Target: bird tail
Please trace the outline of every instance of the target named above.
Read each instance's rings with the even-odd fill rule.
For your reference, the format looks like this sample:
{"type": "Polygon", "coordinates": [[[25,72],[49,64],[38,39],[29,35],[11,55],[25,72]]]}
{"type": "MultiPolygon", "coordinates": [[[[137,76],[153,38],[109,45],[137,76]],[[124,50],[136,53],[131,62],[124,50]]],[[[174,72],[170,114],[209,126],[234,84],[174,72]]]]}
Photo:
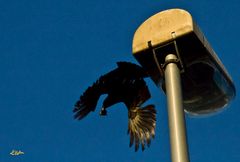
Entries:
{"type": "Polygon", "coordinates": [[[130,134],[130,148],[135,142],[135,150],[136,152],[139,148],[139,144],[140,142],[142,146],[142,150],[146,149],[145,148],[145,143],[149,147],[151,143],[151,139],[154,138],[155,134],[156,120],[156,111],[154,107],[154,105],[149,105],[142,108],[138,107],[135,107],[131,109],[129,109],[129,115],[128,130],[128,134],[130,134]]]}

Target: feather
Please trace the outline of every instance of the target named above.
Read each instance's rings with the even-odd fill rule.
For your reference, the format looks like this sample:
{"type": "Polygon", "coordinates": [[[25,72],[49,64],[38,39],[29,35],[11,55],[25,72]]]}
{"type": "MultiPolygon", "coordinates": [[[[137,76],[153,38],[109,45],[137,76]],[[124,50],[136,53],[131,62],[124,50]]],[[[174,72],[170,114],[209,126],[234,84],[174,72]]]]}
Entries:
{"type": "Polygon", "coordinates": [[[156,119],[156,112],[153,105],[149,105],[143,108],[135,107],[131,107],[133,108],[129,109],[129,116],[128,131],[130,135],[130,147],[132,146],[135,141],[135,151],[137,151],[139,147],[139,142],[141,142],[142,150],[146,149],[145,148],[145,146],[146,142],[149,148],[151,142],[151,138],[154,138],[155,133],[156,119]]]}
{"type": "Polygon", "coordinates": [[[93,85],[87,88],[87,89],[76,103],[73,112],[75,113],[74,118],[77,119],[81,120],[83,118],[90,112],[95,110],[96,106],[100,96],[103,93],[100,90],[100,86],[101,86],[99,81],[96,81],[93,85]]]}

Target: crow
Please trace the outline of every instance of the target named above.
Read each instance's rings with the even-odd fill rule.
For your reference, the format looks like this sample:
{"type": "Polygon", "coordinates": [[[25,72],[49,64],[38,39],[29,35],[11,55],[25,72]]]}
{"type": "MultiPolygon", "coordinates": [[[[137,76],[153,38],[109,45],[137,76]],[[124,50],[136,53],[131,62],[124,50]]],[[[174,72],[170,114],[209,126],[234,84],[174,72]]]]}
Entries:
{"type": "Polygon", "coordinates": [[[145,149],[145,143],[149,147],[152,139],[155,135],[156,119],[156,111],[154,105],[148,105],[144,107],[141,107],[143,103],[151,97],[147,86],[144,80],[148,75],[143,68],[135,64],[127,62],[117,62],[117,68],[102,76],[91,86],[87,88],[85,92],[80,96],[80,99],[76,103],[73,112],[75,113],[74,118],[81,120],[86,116],[92,111],[95,111],[98,101],[101,95],[106,94],[108,95],[103,102],[102,108],[99,114],[103,116],[107,115],[106,109],[117,103],[122,102],[125,104],[128,110],[128,133],[130,136],[130,148],[135,142],[135,151],[139,150],[139,143],[141,143],[142,151],[145,149]]]}

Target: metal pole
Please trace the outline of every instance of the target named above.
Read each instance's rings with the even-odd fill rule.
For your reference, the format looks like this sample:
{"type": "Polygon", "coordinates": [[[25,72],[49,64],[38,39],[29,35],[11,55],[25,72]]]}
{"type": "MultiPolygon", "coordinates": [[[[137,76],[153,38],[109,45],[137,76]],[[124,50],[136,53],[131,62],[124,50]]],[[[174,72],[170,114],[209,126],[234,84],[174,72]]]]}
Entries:
{"type": "Polygon", "coordinates": [[[165,73],[165,78],[166,90],[168,106],[168,115],[170,136],[171,152],[171,156],[172,162],[189,162],[188,151],[186,136],[185,122],[183,106],[182,99],[181,84],[180,71],[176,63],[176,62],[170,60],[176,60],[177,58],[174,54],[170,54],[165,57],[165,62],[169,62],[166,66],[165,73]]]}

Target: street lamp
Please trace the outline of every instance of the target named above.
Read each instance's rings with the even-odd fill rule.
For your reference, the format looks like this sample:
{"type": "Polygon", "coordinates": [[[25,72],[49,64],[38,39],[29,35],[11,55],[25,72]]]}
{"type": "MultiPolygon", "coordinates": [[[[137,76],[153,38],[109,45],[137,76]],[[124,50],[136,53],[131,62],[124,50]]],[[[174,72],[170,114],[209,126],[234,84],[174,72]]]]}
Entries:
{"type": "Polygon", "coordinates": [[[148,72],[155,84],[160,87],[166,93],[168,102],[168,109],[171,149],[172,162],[189,162],[185,130],[185,126],[184,111],[192,115],[204,115],[213,113],[222,110],[235,96],[236,91],[232,79],[219,59],[211,47],[206,38],[193,20],[191,15],[187,11],[180,9],[170,9],[158,13],[152,16],[139,26],[134,35],[133,42],[133,55],[138,61],[148,72]]]}

